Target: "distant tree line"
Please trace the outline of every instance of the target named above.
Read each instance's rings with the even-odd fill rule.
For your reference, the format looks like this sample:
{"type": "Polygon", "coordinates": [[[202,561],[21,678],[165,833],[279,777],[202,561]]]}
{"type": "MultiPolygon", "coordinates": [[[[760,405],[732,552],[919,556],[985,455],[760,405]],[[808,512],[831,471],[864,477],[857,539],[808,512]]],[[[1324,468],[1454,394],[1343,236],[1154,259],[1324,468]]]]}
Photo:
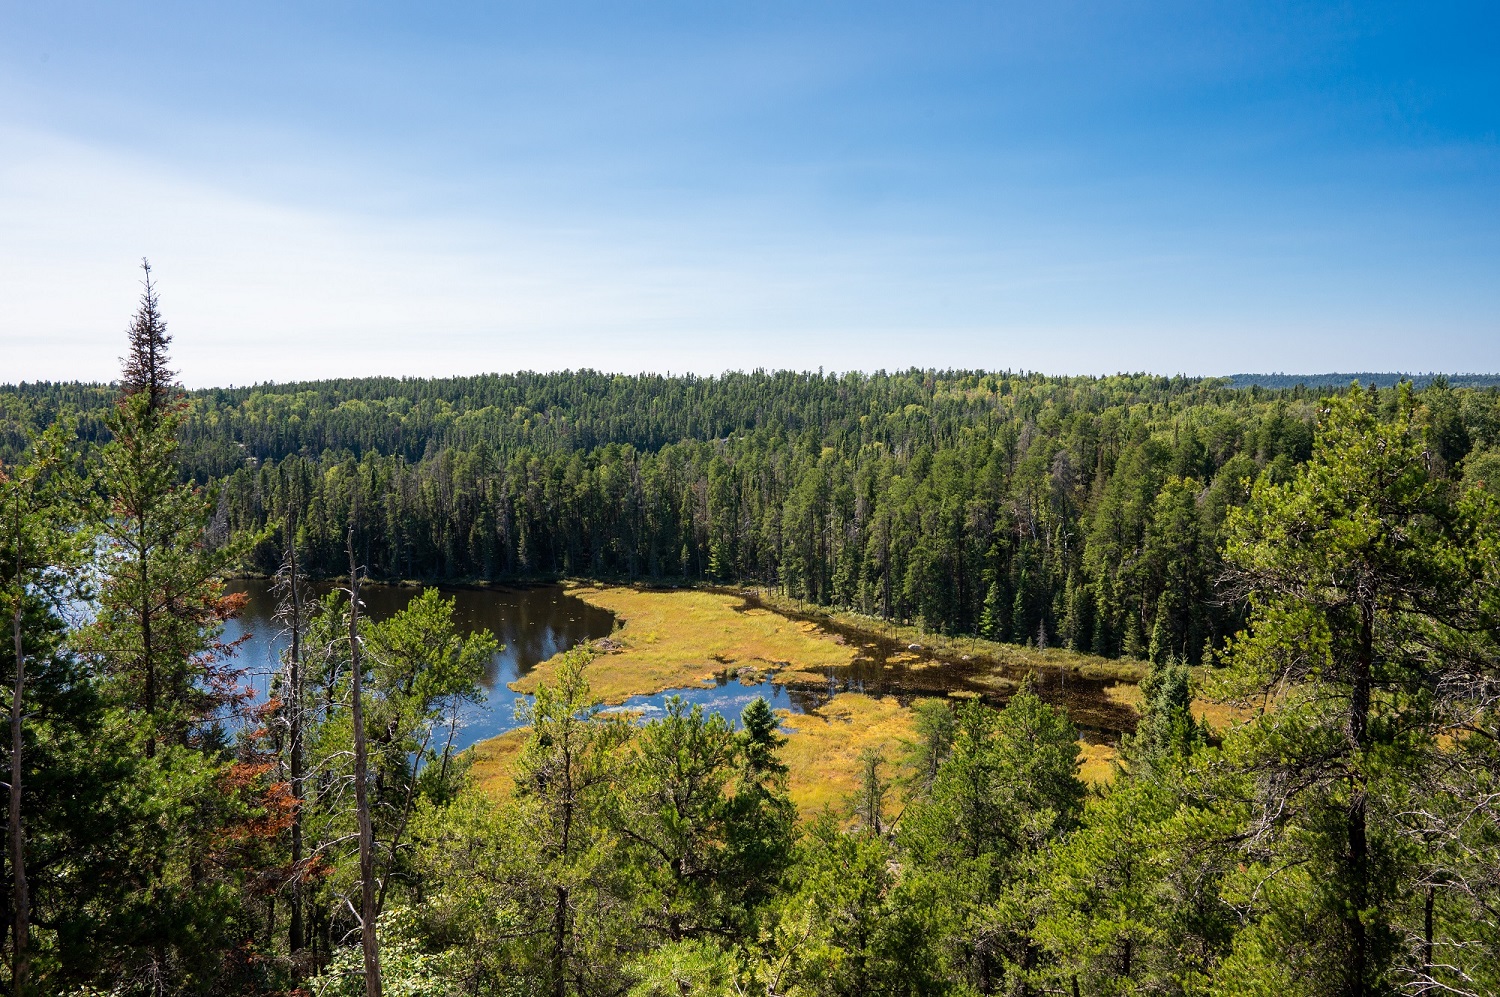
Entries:
{"type": "Polygon", "coordinates": [[[1301,374],[1269,373],[1231,375],[1225,379],[1232,387],[1241,388],[1255,386],[1268,389],[1310,388],[1314,389],[1343,388],[1353,382],[1384,388],[1393,388],[1405,380],[1422,389],[1437,381],[1452,387],[1483,388],[1500,387],[1500,374],[1469,373],[1445,375],[1434,373],[1372,372],[1350,372],[1344,373],[1301,374]]]}

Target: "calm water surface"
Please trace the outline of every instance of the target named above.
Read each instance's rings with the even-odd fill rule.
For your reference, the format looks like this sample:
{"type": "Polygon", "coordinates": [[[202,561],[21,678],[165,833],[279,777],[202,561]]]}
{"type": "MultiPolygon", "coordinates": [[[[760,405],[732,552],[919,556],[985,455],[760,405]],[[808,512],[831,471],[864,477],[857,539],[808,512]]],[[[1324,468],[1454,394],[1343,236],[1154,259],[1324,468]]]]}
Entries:
{"type": "MultiPolygon", "coordinates": [[[[516,695],[506,687],[537,664],[578,644],[609,635],[614,627],[614,615],[566,593],[559,585],[522,588],[438,588],[455,602],[455,620],[465,633],[488,628],[503,646],[490,660],[484,682],[489,702],[470,711],[455,742],[460,748],[518,726],[514,718],[516,695]]],[[[250,635],[240,649],[239,661],[251,671],[248,678],[260,698],[266,695],[271,676],[280,668],[279,656],[288,641],[274,617],[275,601],[269,581],[239,580],[228,583],[229,592],[243,592],[249,597],[242,615],[226,626],[226,640],[250,635]]],[[[360,590],[367,615],[376,620],[388,619],[421,593],[421,588],[367,585],[360,590]]],[[[319,595],[333,587],[326,585],[316,589],[319,595]]]]}

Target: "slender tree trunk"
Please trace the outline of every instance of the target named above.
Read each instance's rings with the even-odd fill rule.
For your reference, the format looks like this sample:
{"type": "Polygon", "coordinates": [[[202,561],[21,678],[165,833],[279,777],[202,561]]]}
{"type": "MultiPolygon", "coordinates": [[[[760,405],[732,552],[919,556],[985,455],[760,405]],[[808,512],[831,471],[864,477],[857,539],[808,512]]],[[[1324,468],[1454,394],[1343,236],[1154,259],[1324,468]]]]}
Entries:
{"type": "MultiPolygon", "coordinates": [[[[1348,914],[1344,920],[1349,941],[1344,990],[1346,997],[1366,997],[1368,972],[1368,935],[1363,915],[1368,902],[1369,857],[1367,834],[1367,803],[1362,778],[1356,773],[1351,775],[1351,799],[1346,820],[1347,834],[1346,872],[1348,880],[1348,914]]],[[[1372,684],[1374,601],[1372,596],[1362,607],[1360,642],[1354,665],[1348,723],[1348,733],[1357,763],[1363,763],[1366,746],[1372,684]]]]}
{"type": "MultiPolygon", "coordinates": [[[[415,769],[407,786],[400,819],[391,837],[389,848],[393,860],[402,841],[414,808],[417,785],[417,773],[415,769]]],[[[376,920],[383,910],[392,875],[388,874],[381,880],[375,904],[376,920]]],[[[415,754],[418,759],[425,755],[431,736],[429,731],[415,754]]]]}
{"type": "Polygon", "coordinates": [[[447,781],[452,747],[456,734],[456,725],[458,718],[458,704],[454,701],[450,706],[450,727],[445,744],[440,770],[440,782],[443,786],[447,786],[447,781]]]}
{"type": "Polygon", "coordinates": [[[15,660],[14,684],[10,714],[11,736],[11,763],[8,823],[13,881],[13,960],[12,971],[13,993],[20,997],[26,992],[29,972],[29,887],[26,875],[24,830],[21,813],[23,768],[23,719],[25,663],[22,623],[20,555],[20,535],[17,529],[17,592],[12,614],[15,660]]]}
{"type": "Polygon", "coordinates": [[[294,957],[305,947],[303,915],[303,804],[304,790],[303,753],[303,683],[301,661],[300,634],[302,619],[300,582],[293,525],[289,524],[288,556],[290,591],[293,613],[290,640],[290,731],[289,760],[291,789],[294,800],[293,820],[291,829],[292,901],[289,922],[289,948],[294,957]]]}
{"type": "Polygon", "coordinates": [[[1429,980],[1432,978],[1433,968],[1434,911],[1435,889],[1434,885],[1428,885],[1426,889],[1424,909],[1424,940],[1422,961],[1424,977],[1429,980]]]}
{"type": "MultiPolygon", "coordinates": [[[[553,997],[566,997],[566,975],[568,963],[568,914],[570,903],[570,894],[566,885],[558,885],[555,889],[553,965],[553,997]]],[[[571,751],[569,745],[564,744],[562,755],[563,790],[562,794],[563,808],[560,842],[560,854],[566,866],[570,850],[574,799],[572,781],[571,751]]]]}
{"type": "Polygon", "coordinates": [[[358,631],[359,582],[354,550],[354,532],[352,526],[348,533],[351,605],[350,610],[350,628],[353,711],[354,771],[356,803],[359,834],[359,861],[361,877],[361,931],[366,997],[381,997],[382,987],[377,931],[373,828],[370,813],[367,783],[367,748],[362,699],[362,677],[363,667],[358,631]]]}
{"type": "Polygon", "coordinates": [[[140,578],[141,584],[141,601],[140,612],[142,659],[144,674],[144,706],[148,722],[148,737],[145,748],[147,757],[154,758],[156,746],[156,683],[154,655],[152,654],[150,597],[148,561],[145,545],[144,520],[142,524],[140,578]]]}

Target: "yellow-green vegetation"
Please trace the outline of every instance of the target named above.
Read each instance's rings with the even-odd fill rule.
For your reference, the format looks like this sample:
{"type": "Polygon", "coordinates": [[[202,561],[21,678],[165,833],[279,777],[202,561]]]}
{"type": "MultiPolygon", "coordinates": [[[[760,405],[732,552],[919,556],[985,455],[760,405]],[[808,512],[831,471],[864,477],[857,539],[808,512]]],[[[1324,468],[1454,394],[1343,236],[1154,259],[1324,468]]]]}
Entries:
{"type": "MultiPolygon", "coordinates": [[[[891,697],[877,698],[857,693],[843,693],[806,715],[778,711],[788,738],[780,756],[788,768],[789,794],[805,818],[826,807],[838,809],[854,796],[859,786],[865,752],[871,749],[884,755],[881,776],[894,781],[902,775],[902,763],[915,738],[914,712],[891,697]]],[[[481,791],[495,798],[507,796],[514,786],[512,769],[529,733],[523,728],[482,741],[469,748],[470,778],[481,791]]],[[[1111,780],[1118,752],[1114,746],[1080,740],[1080,777],[1090,786],[1100,787],[1111,780]]],[[[888,808],[899,809],[899,793],[890,794],[888,808]]],[[[968,698],[955,693],[954,699],[968,698]]]]}
{"type": "MultiPolygon", "coordinates": [[[[763,606],[748,607],[742,595],[701,589],[659,589],[570,583],[571,594],[615,614],[620,625],[586,672],[594,694],[606,704],[704,682],[726,672],[759,675],[774,671],[783,683],[822,684],[826,666],[849,666],[861,649],[854,644],[862,637],[898,645],[884,654],[885,663],[912,671],[944,669],[946,661],[969,660],[998,669],[995,675],[972,675],[970,681],[1003,692],[1017,683],[999,670],[1066,669],[1085,678],[1116,678],[1109,699],[1138,709],[1140,696],[1135,684],[1145,672],[1143,663],[1103,659],[1062,649],[1040,650],[978,639],[943,637],[912,627],[846,612],[813,612],[773,593],[756,593],[763,606]],[[823,621],[850,634],[849,638],[822,628],[823,621]]],[[[809,714],[781,714],[791,735],[782,755],[790,771],[790,793],[804,815],[842,803],[857,790],[862,768],[861,755],[873,748],[888,759],[882,773],[891,778],[913,735],[914,714],[895,700],[846,692],[809,714]]],[[[474,746],[473,767],[475,784],[501,796],[511,789],[510,770],[524,734],[516,731],[474,746]]],[[[1112,777],[1116,749],[1109,745],[1080,741],[1081,776],[1092,785],[1102,785],[1112,777]]],[[[544,662],[510,688],[527,694],[554,675],[555,659],[544,662]]],[[[1194,711],[1216,715],[1224,708],[1199,700],[1194,711]]]]}
{"type": "Polygon", "coordinates": [[[529,730],[524,728],[507,732],[474,744],[467,752],[470,765],[469,774],[472,783],[483,792],[495,798],[508,796],[514,786],[514,768],[515,762],[525,744],[529,730]]]}
{"type": "Polygon", "coordinates": [[[1101,788],[1112,781],[1115,773],[1115,763],[1119,756],[1118,748],[1114,745],[1105,743],[1095,743],[1079,740],[1080,757],[1079,778],[1086,784],[1094,788],[1101,788]]]}
{"type": "Polygon", "coordinates": [[[856,693],[842,693],[818,709],[805,714],[779,713],[790,734],[780,756],[789,769],[789,793],[805,817],[826,806],[837,807],[856,793],[862,768],[861,755],[872,749],[883,754],[887,761],[880,771],[887,779],[896,776],[900,760],[914,738],[914,717],[911,709],[902,706],[892,697],[876,698],[856,693]]]}
{"type": "MultiPolygon", "coordinates": [[[[850,665],[855,651],[820,632],[813,623],[796,621],[766,609],[745,607],[743,598],[730,594],[693,589],[657,590],[631,587],[575,584],[569,587],[571,594],[614,613],[621,624],[600,657],[587,670],[592,692],[606,703],[617,704],[634,695],[643,695],[696,685],[721,673],[746,669],[761,672],[785,669],[818,671],[826,667],[850,665]]],[[[555,659],[543,663],[510,687],[518,692],[532,693],[540,682],[552,681],[555,659]]]]}
{"type": "MultiPolygon", "coordinates": [[[[839,807],[856,792],[859,782],[864,751],[874,749],[887,758],[881,770],[883,777],[894,779],[914,734],[913,711],[889,697],[879,699],[856,693],[844,693],[809,714],[792,714],[784,710],[778,713],[789,736],[780,756],[789,769],[789,793],[802,814],[810,815],[826,806],[839,807]]],[[[479,742],[470,749],[470,776],[475,786],[494,797],[507,796],[513,788],[513,768],[529,731],[522,729],[479,742]]]]}
{"type": "Polygon", "coordinates": [[[1251,720],[1258,712],[1254,707],[1226,702],[1219,702],[1195,697],[1191,704],[1191,710],[1195,719],[1207,722],[1214,730],[1223,733],[1231,727],[1243,724],[1251,720]]]}

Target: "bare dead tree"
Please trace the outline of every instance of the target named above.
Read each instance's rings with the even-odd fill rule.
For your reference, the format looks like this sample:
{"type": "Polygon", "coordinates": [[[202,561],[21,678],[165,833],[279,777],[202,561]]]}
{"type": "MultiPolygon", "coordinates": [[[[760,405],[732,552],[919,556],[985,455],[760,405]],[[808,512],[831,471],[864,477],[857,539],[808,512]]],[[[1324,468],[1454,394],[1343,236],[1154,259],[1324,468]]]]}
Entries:
{"type": "Polygon", "coordinates": [[[279,610],[290,641],[286,657],[285,701],[283,709],[288,735],[288,777],[294,802],[291,836],[291,906],[289,922],[289,949],[295,962],[306,945],[304,925],[304,885],[305,871],[304,836],[306,781],[304,739],[306,723],[305,678],[302,639],[306,625],[305,604],[306,578],[298,568],[295,512],[286,522],[287,541],[284,562],[275,582],[280,591],[279,610]]]}
{"type": "Polygon", "coordinates": [[[363,705],[363,663],[358,632],[359,596],[359,570],[356,562],[354,529],[351,523],[347,536],[350,575],[349,580],[350,608],[349,625],[351,664],[354,779],[359,837],[359,861],[361,880],[361,938],[364,966],[366,997],[381,997],[382,987],[377,930],[377,900],[374,867],[374,838],[367,786],[368,764],[363,705]]]}

